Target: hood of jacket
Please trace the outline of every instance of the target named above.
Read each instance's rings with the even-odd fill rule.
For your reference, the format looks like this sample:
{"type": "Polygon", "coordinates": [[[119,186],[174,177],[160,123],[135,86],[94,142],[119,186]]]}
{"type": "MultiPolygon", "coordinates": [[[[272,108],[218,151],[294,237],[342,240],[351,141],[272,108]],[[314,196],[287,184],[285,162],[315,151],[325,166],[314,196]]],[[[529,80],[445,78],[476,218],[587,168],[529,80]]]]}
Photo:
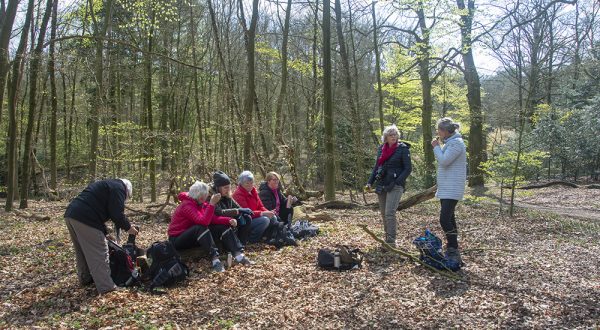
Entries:
{"type": "MultiPolygon", "coordinates": [[[[270,191],[271,193],[272,189],[267,185],[269,184],[265,181],[264,181],[260,183],[259,188],[259,192],[262,191],[270,191]]],[[[278,188],[279,190],[279,187],[278,188]]]]}
{"type": "Polygon", "coordinates": [[[462,138],[462,135],[457,131],[451,136],[450,136],[444,140],[444,143],[448,143],[449,141],[457,139],[462,138]]]}
{"type": "Polygon", "coordinates": [[[190,197],[189,198],[188,192],[181,192],[178,194],[178,198],[180,202],[188,201],[195,202],[197,201],[195,200],[190,197]]]}

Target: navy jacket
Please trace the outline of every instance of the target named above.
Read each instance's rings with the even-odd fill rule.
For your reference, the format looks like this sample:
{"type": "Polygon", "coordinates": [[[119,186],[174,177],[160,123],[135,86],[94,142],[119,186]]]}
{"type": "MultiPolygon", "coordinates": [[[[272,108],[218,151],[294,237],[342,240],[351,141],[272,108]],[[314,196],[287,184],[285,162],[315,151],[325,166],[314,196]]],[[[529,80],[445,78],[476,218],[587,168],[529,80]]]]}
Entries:
{"type": "MultiPolygon", "coordinates": [[[[404,189],[406,181],[412,170],[412,166],[410,156],[410,144],[405,142],[399,142],[399,145],[389,159],[382,165],[383,169],[383,174],[382,179],[377,182],[376,191],[380,192],[384,190],[388,192],[392,190],[395,185],[401,185],[404,189]]],[[[381,156],[383,145],[378,147],[378,152],[374,167],[367,183],[371,185],[375,182],[375,178],[378,170],[377,161],[381,156]]]]}
{"type": "Polygon", "coordinates": [[[86,187],[78,196],[71,201],[67,208],[64,216],[74,219],[99,230],[106,234],[107,230],[105,224],[109,219],[113,221],[117,227],[127,231],[131,226],[124,213],[126,194],[126,187],[122,181],[118,179],[109,179],[95,182],[86,187]]]}

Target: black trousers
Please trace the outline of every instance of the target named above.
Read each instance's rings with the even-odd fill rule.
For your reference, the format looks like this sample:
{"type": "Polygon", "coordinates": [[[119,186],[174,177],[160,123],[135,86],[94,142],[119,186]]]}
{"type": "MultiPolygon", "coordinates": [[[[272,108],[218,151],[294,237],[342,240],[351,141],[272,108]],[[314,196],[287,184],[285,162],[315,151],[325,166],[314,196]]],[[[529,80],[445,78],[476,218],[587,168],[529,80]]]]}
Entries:
{"type": "Polygon", "coordinates": [[[447,247],[458,248],[458,243],[457,238],[458,234],[456,222],[455,212],[455,208],[459,200],[447,199],[441,199],[440,224],[445,233],[447,241],[447,247]]]}
{"type": "Polygon", "coordinates": [[[291,221],[293,217],[293,207],[291,208],[286,208],[286,207],[282,205],[280,208],[279,215],[279,221],[284,222],[287,226],[287,224],[291,224],[291,221]]]}
{"type": "Polygon", "coordinates": [[[219,249],[216,242],[221,243],[224,249],[236,254],[241,253],[243,249],[242,245],[236,234],[232,228],[224,225],[210,225],[207,227],[199,225],[194,225],[178,236],[176,237],[170,237],[169,239],[176,249],[188,249],[198,247],[208,252],[211,258],[219,257],[219,249]]]}

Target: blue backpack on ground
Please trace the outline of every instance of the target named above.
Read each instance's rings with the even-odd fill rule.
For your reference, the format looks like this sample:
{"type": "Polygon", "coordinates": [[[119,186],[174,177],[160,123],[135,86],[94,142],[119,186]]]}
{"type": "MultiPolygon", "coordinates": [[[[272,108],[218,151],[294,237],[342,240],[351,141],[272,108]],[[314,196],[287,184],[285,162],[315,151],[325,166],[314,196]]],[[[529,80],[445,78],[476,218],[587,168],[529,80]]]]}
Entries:
{"type": "Polygon", "coordinates": [[[456,271],[460,270],[461,265],[457,262],[448,259],[443,253],[441,240],[428,229],[426,229],[424,235],[416,238],[413,243],[420,252],[420,260],[426,264],[440,270],[445,270],[456,271]]]}

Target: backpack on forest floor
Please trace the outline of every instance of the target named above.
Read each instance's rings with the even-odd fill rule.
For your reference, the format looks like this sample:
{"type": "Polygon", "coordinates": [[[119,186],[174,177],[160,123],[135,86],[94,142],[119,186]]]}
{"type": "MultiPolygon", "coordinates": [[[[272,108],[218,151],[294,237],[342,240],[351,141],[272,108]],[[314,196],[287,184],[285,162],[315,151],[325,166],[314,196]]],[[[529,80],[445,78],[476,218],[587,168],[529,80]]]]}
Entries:
{"type": "Polygon", "coordinates": [[[426,264],[440,270],[458,271],[461,267],[461,264],[449,259],[443,254],[442,245],[442,241],[428,229],[426,229],[424,235],[416,238],[412,243],[416,246],[420,253],[420,260],[426,264]]]}
{"type": "Polygon", "coordinates": [[[140,274],[136,268],[132,258],[125,249],[115,242],[111,240],[107,240],[107,243],[109,251],[109,266],[110,264],[111,277],[115,285],[122,287],[139,285],[141,283],[140,274]]]}
{"type": "Polygon", "coordinates": [[[317,265],[322,268],[328,270],[347,270],[361,268],[364,254],[359,248],[354,248],[344,245],[342,245],[333,250],[324,248],[319,250],[317,258],[317,265]]]}
{"type": "Polygon", "coordinates": [[[179,255],[170,241],[159,241],[158,242],[154,242],[146,252],[147,258],[152,259],[147,276],[143,275],[150,281],[149,291],[153,292],[158,287],[172,285],[183,281],[189,274],[189,269],[180,259],[179,255]]]}
{"type": "Polygon", "coordinates": [[[296,239],[300,239],[312,237],[317,236],[319,232],[319,227],[311,223],[307,220],[299,220],[292,225],[290,229],[293,235],[296,239]]]}

